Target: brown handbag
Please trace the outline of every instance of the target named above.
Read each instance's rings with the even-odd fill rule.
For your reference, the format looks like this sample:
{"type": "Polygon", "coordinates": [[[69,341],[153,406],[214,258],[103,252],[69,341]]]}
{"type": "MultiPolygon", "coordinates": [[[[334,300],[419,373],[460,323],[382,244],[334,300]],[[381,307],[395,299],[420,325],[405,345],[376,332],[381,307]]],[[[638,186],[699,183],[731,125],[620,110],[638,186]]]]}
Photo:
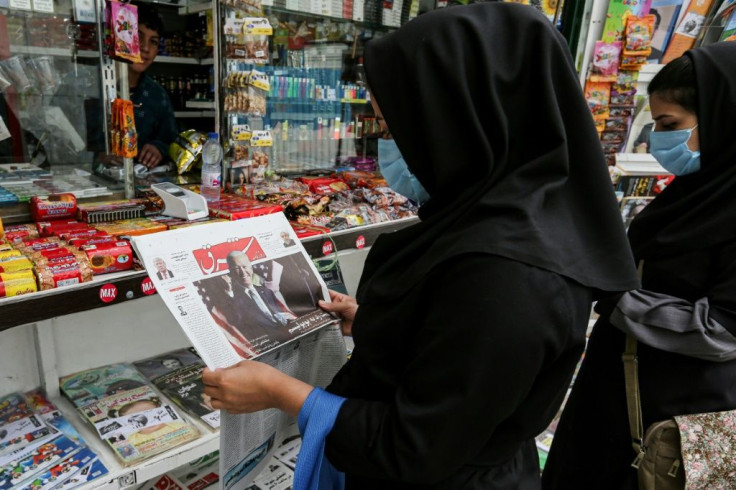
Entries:
{"type": "Polygon", "coordinates": [[[675,418],[652,423],[643,435],[643,428],[638,378],[637,341],[632,336],[627,336],[626,343],[626,350],[623,356],[629,421],[632,443],[636,456],[632,466],[637,469],[638,481],[640,490],[684,490],[686,485],[685,473],[682,469],[682,456],[680,438],[680,430],[675,418]]]}

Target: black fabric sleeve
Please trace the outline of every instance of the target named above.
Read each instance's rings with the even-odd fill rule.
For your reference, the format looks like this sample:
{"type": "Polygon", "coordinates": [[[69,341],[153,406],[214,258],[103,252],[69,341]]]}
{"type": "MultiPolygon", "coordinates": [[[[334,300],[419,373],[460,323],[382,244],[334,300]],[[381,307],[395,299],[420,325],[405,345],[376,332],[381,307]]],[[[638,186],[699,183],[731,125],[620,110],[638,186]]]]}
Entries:
{"type": "Polygon", "coordinates": [[[430,484],[450,476],[486,447],[500,423],[509,418],[530,395],[540,370],[556,356],[567,341],[571,307],[569,292],[563,279],[555,274],[505,259],[489,270],[484,260],[461,258],[432,272],[424,282],[426,298],[418,312],[416,344],[405,353],[411,357],[392,403],[374,402],[350,398],[343,404],[333,428],[327,439],[326,456],[339,470],[362,476],[402,481],[411,484],[430,484]]]}
{"type": "Polygon", "coordinates": [[[734,336],[736,336],[736,241],[722,248],[720,252],[721,264],[713,285],[708,291],[707,296],[710,307],[710,316],[734,336]]]}

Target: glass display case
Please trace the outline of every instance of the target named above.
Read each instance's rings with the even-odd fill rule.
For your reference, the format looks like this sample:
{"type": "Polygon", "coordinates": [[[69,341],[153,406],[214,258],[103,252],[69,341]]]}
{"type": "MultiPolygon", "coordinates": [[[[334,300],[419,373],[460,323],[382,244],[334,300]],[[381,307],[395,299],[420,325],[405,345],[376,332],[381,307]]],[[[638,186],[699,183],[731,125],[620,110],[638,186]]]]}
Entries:
{"type": "Polygon", "coordinates": [[[102,92],[103,67],[100,54],[97,11],[92,3],[64,1],[54,2],[11,0],[0,11],[0,86],[4,93],[0,99],[0,115],[8,129],[7,137],[0,142],[0,164],[31,163],[48,169],[70,165],[90,171],[95,153],[105,151],[101,128],[104,110],[102,92]]]}

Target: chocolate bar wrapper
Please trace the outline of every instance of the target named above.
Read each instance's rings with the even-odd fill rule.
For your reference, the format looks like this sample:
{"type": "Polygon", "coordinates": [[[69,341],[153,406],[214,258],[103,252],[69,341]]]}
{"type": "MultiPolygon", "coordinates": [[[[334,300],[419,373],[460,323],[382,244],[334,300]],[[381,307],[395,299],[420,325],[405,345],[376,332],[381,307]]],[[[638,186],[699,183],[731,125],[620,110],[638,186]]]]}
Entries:
{"type": "Polygon", "coordinates": [[[86,255],[93,274],[101,274],[132,269],[133,263],[133,254],[131,244],[123,239],[115,242],[110,242],[93,245],[86,245],[82,246],[82,250],[86,255]]]}
{"type": "Polygon", "coordinates": [[[75,217],[77,210],[77,203],[75,195],[67,192],[62,194],[52,194],[45,198],[34,196],[30,198],[30,209],[32,220],[37,221],[54,220],[75,217]]]}

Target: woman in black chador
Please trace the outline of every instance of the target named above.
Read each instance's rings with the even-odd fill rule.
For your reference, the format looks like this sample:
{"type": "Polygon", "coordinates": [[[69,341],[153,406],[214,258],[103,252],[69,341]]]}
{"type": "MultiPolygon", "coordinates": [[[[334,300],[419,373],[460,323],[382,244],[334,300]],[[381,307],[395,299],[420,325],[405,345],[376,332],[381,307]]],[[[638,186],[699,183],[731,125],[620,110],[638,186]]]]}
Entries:
{"type": "MultiPolygon", "coordinates": [[[[633,220],[628,237],[636,260],[643,261],[642,288],[596,305],[601,316],[592,333],[585,359],[556,432],[543,477],[545,488],[564,490],[637,489],[636,472],[630,465],[636,456],[632,448],[627,411],[622,357],[627,333],[637,339],[638,369],[644,427],[676,415],[736,409],[736,197],[736,43],[721,43],[692,50],[665,66],[649,84],[650,104],[655,125],[650,137],[652,153],[666,170],[676,175],[676,179],[633,220]]],[[[724,488],[732,488],[735,481],[729,481],[724,488]]]]}
{"type": "MultiPolygon", "coordinates": [[[[320,303],[324,309],[338,313],[352,329],[355,345],[354,354],[326,389],[343,400],[327,438],[324,453],[337,470],[344,471],[347,489],[538,489],[541,485],[534,437],[548,425],[561,403],[583,349],[592,299],[605,292],[619,292],[637,287],[637,279],[599,141],[564,39],[544,16],[532,7],[505,3],[486,3],[442,9],[420,16],[398,30],[365,45],[365,70],[378,114],[393,137],[407,166],[394,159],[393,173],[384,175],[392,187],[414,177],[430,197],[419,209],[420,223],[379,237],[367,257],[356,300],[333,293],[333,303],[320,303]]],[[[243,362],[235,367],[206,374],[205,381],[217,407],[240,412],[276,406],[297,415],[313,395],[311,388],[256,362],[243,362]]]]}

